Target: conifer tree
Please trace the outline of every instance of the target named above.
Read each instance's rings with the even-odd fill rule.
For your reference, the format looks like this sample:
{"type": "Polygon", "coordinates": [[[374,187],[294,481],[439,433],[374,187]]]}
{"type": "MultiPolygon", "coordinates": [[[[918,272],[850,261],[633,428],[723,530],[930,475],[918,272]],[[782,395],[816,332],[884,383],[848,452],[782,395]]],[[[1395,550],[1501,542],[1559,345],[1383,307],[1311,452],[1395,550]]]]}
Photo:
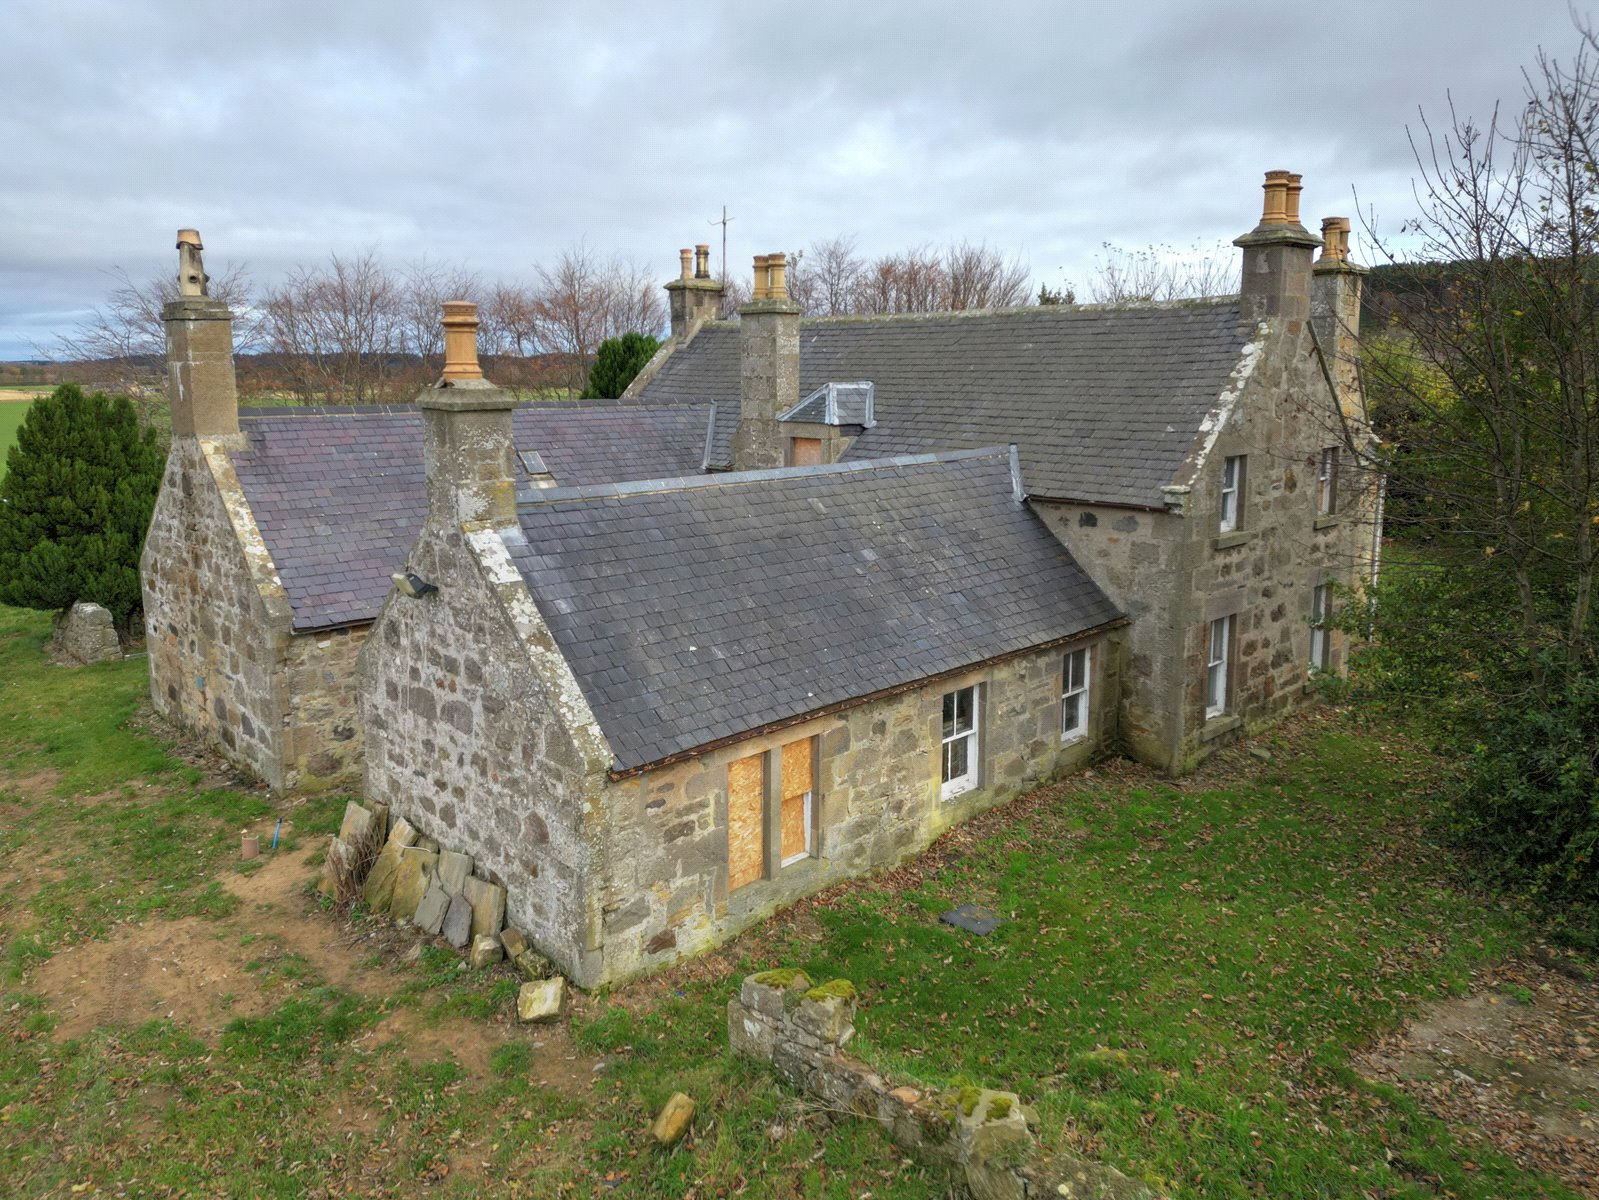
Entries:
{"type": "Polygon", "coordinates": [[[661,344],[655,337],[631,331],[618,337],[605,339],[599,347],[582,399],[619,398],[632,381],[653,356],[661,344]]]}
{"type": "Polygon", "coordinates": [[[62,610],[81,600],[105,606],[123,631],[140,605],[139,557],[163,471],[164,454],[155,431],[139,427],[134,406],[127,398],[85,393],[70,383],[33,404],[8,455],[6,476],[0,482],[0,603],[43,610],[62,610]]]}

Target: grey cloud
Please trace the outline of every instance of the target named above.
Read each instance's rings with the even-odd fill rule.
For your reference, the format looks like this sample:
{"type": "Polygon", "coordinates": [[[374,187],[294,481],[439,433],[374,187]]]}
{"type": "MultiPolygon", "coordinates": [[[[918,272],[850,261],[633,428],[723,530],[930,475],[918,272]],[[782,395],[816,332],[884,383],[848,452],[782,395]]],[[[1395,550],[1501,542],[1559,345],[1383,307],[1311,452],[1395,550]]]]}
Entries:
{"type": "Polygon", "coordinates": [[[675,6],[395,0],[202,6],[171,0],[117,6],[81,0],[12,0],[0,8],[0,59],[9,87],[0,127],[10,169],[0,195],[0,357],[21,356],[104,298],[112,265],[140,278],[171,268],[172,230],[198,225],[216,262],[248,261],[257,282],[270,282],[290,266],[373,245],[387,258],[461,260],[489,277],[521,275],[577,239],[674,269],[677,246],[718,237],[709,220],[730,206],[730,261],[848,231],[870,252],[972,236],[1022,255],[1040,279],[1084,278],[1103,243],[1216,244],[1244,231],[1255,217],[1260,171],[1284,165],[1305,173],[1307,213],[1351,212],[1353,187],[1393,224],[1410,206],[1405,126],[1452,94],[1463,111],[1485,113],[1497,97],[1514,102],[1538,45],[1565,54],[1576,42],[1564,0],[1462,0],[1446,5],[1363,0],[1329,8],[1172,0],[1125,3],[862,1],[759,6],[727,1],[675,6]]]}

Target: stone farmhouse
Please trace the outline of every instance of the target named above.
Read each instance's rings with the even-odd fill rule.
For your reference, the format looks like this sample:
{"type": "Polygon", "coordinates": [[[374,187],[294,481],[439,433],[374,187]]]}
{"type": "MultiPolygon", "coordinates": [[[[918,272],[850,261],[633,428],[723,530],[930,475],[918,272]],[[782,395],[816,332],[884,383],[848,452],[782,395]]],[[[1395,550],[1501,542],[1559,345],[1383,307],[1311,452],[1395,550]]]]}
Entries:
{"type": "Polygon", "coordinates": [[[609,406],[521,406],[480,376],[471,305],[446,305],[447,369],[412,409],[237,412],[226,310],[205,295],[197,236],[180,237],[185,295],[167,307],[175,439],[143,566],[155,702],[280,787],[346,781],[363,757],[367,793],[507,887],[507,916],[580,986],[620,980],[714,944],[794,898],[917,851],[956,821],[1117,747],[1173,773],[1306,700],[1316,672],[1343,670],[1343,638],[1326,624],[1334,605],[1375,568],[1379,509],[1349,453],[1366,439],[1353,357],[1362,269],[1347,261],[1347,220],[1328,218],[1319,239],[1298,222],[1299,177],[1270,172],[1261,222],[1244,237],[1240,296],[1183,303],[807,321],[787,298],[783,255],[756,258],[757,291],[735,322],[720,321],[704,248],[670,285],[673,336],[621,401],[609,406]]]}

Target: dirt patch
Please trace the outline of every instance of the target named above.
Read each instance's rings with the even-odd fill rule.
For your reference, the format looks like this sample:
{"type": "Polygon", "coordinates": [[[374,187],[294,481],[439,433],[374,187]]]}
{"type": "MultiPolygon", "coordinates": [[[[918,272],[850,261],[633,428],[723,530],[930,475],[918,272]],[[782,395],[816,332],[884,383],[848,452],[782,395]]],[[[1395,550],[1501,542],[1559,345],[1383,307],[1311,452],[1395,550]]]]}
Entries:
{"type": "Polygon", "coordinates": [[[1488,1143],[1527,1168],[1552,1173],[1586,1196],[1599,1196],[1599,975],[1580,961],[1543,947],[1533,960],[1516,960],[1477,974],[1470,996],[1432,1003],[1416,1019],[1357,1058],[1354,1065],[1366,1075],[1403,1088],[1437,1116],[1460,1130],[1467,1143],[1488,1143]]]}
{"type": "Polygon", "coordinates": [[[260,867],[247,874],[224,875],[222,883],[242,904],[228,923],[270,943],[277,951],[304,959],[321,979],[334,986],[371,995],[387,995],[404,983],[400,974],[368,963],[380,946],[366,944],[385,942],[390,931],[350,926],[321,911],[308,889],[316,874],[307,861],[323,844],[318,838],[315,845],[297,853],[266,854],[260,867]]]}
{"type": "Polygon", "coordinates": [[[197,917],[131,928],[110,941],[85,943],[59,952],[39,968],[34,979],[35,989],[46,998],[60,1020],[53,1034],[57,1040],[81,1037],[100,1026],[136,1025],[151,1019],[170,1019],[205,1037],[212,1037],[236,1017],[264,1013],[271,1005],[255,976],[246,969],[248,954],[228,928],[197,917]]]}

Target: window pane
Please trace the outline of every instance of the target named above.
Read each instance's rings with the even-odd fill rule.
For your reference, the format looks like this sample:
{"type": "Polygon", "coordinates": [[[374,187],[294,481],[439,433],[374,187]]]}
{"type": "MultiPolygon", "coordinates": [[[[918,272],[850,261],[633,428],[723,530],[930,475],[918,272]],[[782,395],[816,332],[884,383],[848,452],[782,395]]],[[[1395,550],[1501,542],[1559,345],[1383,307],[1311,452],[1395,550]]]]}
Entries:
{"type": "Polygon", "coordinates": [[[1083,717],[1084,697],[1080,692],[1078,695],[1068,698],[1063,705],[1063,718],[1062,733],[1074,732],[1083,726],[1083,717]]]}
{"type": "Polygon", "coordinates": [[[942,738],[947,739],[953,736],[955,732],[955,693],[948,693],[943,696],[942,719],[942,738]]]}
{"type": "Polygon", "coordinates": [[[1210,666],[1207,673],[1207,707],[1214,709],[1220,708],[1222,701],[1221,695],[1222,685],[1222,666],[1218,663],[1210,666]]]}
{"type": "Polygon", "coordinates": [[[973,728],[973,714],[974,688],[965,688],[955,693],[955,703],[956,707],[955,720],[956,732],[970,732],[973,728]]]}
{"type": "Polygon", "coordinates": [[[946,782],[964,777],[969,771],[969,738],[960,738],[947,744],[946,748],[944,778],[946,782]]]}
{"type": "Polygon", "coordinates": [[[1211,622],[1210,657],[1211,663],[1217,663],[1225,657],[1226,641],[1226,628],[1224,619],[1211,622]]]}

